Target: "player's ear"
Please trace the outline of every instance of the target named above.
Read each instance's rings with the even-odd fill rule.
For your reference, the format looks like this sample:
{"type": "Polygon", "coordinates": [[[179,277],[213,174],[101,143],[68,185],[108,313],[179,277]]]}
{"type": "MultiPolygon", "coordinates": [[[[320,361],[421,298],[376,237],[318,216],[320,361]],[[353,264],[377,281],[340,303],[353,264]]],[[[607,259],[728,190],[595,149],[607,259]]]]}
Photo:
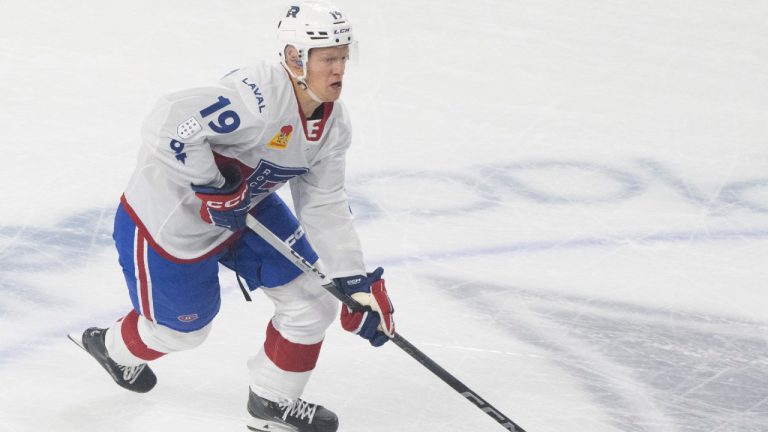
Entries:
{"type": "Polygon", "coordinates": [[[303,74],[303,65],[299,55],[298,50],[294,46],[290,45],[286,45],[284,51],[284,55],[286,60],[286,64],[294,73],[299,76],[303,74]]]}

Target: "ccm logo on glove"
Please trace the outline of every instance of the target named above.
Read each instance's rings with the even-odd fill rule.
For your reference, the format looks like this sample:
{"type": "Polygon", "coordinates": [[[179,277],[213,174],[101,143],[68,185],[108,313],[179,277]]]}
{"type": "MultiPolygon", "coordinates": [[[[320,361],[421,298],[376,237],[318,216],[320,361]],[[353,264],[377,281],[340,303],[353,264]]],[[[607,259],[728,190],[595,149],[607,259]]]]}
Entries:
{"type": "MultiPolygon", "coordinates": [[[[246,188],[242,188],[242,191],[239,196],[227,201],[210,200],[206,202],[207,207],[213,209],[228,209],[236,207],[244,201],[248,192],[246,188]]],[[[199,198],[201,194],[197,194],[199,198]]]]}
{"type": "Polygon", "coordinates": [[[221,168],[221,173],[225,180],[225,184],[220,187],[190,185],[197,197],[202,201],[200,212],[201,219],[207,223],[235,231],[245,227],[247,214],[250,201],[250,194],[247,185],[244,181],[240,169],[235,165],[228,165],[221,168]]]}

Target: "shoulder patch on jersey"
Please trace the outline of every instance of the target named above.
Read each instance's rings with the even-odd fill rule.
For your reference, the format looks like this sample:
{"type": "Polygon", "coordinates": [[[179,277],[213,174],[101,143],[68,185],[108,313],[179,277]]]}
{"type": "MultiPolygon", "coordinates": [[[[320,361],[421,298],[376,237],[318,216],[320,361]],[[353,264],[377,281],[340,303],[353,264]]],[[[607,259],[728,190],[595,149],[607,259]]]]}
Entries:
{"type": "Polygon", "coordinates": [[[177,130],[177,134],[180,138],[185,139],[191,138],[198,133],[202,131],[202,127],[198,121],[193,117],[192,117],[178,125],[177,130]]]}
{"type": "Polygon", "coordinates": [[[174,139],[171,139],[169,146],[172,151],[176,154],[176,159],[184,165],[187,157],[186,153],[184,151],[185,143],[178,141],[174,139]]]}
{"type": "Polygon", "coordinates": [[[292,125],[286,125],[281,128],[280,132],[273,137],[267,145],[268,149],[269,148],[280,150],[287,148],[289,142],[292,135],[293,129],[292,125]]]}

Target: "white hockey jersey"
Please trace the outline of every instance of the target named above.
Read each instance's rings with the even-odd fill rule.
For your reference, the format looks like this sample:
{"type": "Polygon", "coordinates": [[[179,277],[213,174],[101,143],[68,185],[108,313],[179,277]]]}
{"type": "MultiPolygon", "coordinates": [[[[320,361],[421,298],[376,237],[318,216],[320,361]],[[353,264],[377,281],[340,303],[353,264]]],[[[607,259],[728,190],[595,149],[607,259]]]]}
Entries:
{"type": "Polygon", "coordinates": [[[229,73],[215,86],[192,89],[171,94],[161,99],[150,114],[142,129],[142,145],[135,170],[122,199],[123,205],[157,250],[169,258],[183,262],[196,260],[220,250],[233,235],[232,231],[202,222],[200,215],[201,202],[190,188],[191,184],[221,187],[225,181],[218,167],[228,163],[238,164],[250,187],[252,206],[290,181],[295,212],[313,247],[322,259],[326,273],[332,278],[366,273],[359,239],[355,231],[344,188],[345,176],[345,154],[351,142],[350,121],[342,103],[324,103],[322,119],[308,121],[300,109],[287,73],[280,64],[265,62],[229,73]]]}

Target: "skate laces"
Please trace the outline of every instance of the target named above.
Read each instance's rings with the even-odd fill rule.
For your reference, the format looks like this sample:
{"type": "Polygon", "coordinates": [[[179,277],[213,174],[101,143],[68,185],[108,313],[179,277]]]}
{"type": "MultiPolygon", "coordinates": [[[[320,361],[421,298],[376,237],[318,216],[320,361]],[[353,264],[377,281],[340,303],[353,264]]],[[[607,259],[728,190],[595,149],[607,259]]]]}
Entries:
{"type": "Polygon", "coordinates": [[[307,418],[309,424],[311,424],[317,408],[317,405],[298,399],[293,402],[285,401],[278,402],[279,407],[284,411],[283,416],[283,420],[287,420],[287,416],[292,416],[300,419],[307,418]]]}
{"type": "Polygon", "coordinates": [[[132,384],[136,381],[143,370],[146,366],[146,364],[142,364],[137,366],[119,366],[123,373],[123,379],[131,384],[132,384]]]}

